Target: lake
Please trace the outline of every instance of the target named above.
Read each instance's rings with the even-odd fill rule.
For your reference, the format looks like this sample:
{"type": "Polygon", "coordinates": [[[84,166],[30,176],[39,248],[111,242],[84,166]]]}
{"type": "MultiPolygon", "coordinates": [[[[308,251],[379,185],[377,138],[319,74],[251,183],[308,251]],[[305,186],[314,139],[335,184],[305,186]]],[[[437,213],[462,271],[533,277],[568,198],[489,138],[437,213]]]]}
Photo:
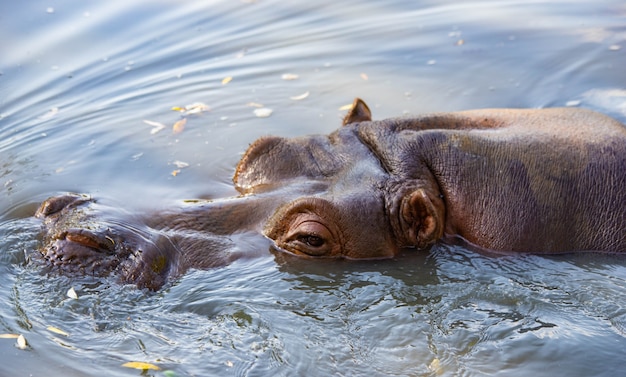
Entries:
{"type": "Polygon", "coordinates": [[[626,259],[610,254],[487,257],[457,246],[436,246],[429,252],[404,254],[392,260],[352,262],[309,261],[269,252],[267,242],[243,238],[260,256],[208,271],[191,271],[155,293],[106,279],[78,278],[46,273],[27,257],[38,246],[40,222],[31,217],[40,202],[50,196],[72,191],[115,200],[139,211],[174,200],[236,196],[231,179],[237,162],[249,144],[262,135],[292,136],[331,132],[339,126],[346,106],[357,96],[367,100],[376,120],[400,115],[494,107],[543,107],[574,106],[594,109],[626,121],[626,5],[622,0],[470,1],[439,0],[255,1],[103,1],[35,0],[0,4],[0,334],[22,335],[28,344],[20,348],[15,338],[0,337],[0,375],[5,376],[435,376],[626,376],[626,259]],[[162,369],[143,371],[121,366],[132,361],[155,364],[162,369]],[[66,296],[71,287],[79,299],[66,296]]]}

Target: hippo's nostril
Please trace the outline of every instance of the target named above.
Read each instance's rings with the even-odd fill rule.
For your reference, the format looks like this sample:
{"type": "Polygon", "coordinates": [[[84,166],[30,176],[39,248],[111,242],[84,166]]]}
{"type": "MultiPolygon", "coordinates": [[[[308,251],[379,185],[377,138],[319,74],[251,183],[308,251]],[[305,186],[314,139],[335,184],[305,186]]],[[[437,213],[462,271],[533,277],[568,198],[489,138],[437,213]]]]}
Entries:
{"type": "Polygon", "coordinates": [[[86,247],[101,252],[113,252],[115,248],[115,242],[109,235],[102,235],[83,229],[73,229],[66,232],[60,236],[63,240],[86,247]]]}
{"type": "Polygon", "coordinates": [[[40,205],[34,216],[38,218],[43,218],[54,214],[62,210],[72,204],[77,202],[81,203],[87,200],[87,198],[83,196],[74,194],[69,194],[65,195],[48,198],[40,205]]]}

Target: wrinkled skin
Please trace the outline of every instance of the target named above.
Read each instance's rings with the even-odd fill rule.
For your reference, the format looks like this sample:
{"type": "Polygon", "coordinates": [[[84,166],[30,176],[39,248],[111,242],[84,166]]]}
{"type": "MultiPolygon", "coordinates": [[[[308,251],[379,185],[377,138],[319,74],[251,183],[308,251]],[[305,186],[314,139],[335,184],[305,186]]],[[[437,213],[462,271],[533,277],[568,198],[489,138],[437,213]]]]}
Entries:
{"type": "Polygon", "coordinates": [[[265,137],[252,144],[236,168],[234,183],[242,195],[236,198],[183,204],[164,213],[128,216],[113,207],[104,207],[90,198],[74,195],[54,197],[43,203],[36,215],[44,221],[43,256],[63,270],[102,275],[116,270],[123,281],[156,290],[170,277],[178,275],[190,268],[209,268],[224,265],[241,256],[232,235],[245,233],[264,234],[272,243],[273,248],[301,256],[361,259],[389,258],[406,248],[425,249],[437,242],[461,242],[480,251],[496,253],[560,253],[578,251],[626,252],[626,128],[616,120],[588,110],[570,108],[535,110],[480,110],[374,121],[366,104],[357,98],[341,129],[331,134],[293,138],[265,137]]]}

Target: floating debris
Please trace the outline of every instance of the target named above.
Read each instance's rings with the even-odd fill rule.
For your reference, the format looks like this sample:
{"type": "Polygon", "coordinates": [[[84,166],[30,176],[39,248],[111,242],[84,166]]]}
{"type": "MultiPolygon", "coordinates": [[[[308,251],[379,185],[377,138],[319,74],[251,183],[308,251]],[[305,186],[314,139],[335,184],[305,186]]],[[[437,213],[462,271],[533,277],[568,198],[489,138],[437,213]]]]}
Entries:
{"type": "Polygon", "coordinates": [[[25,349],[27,346],[27,342],[24,336],[23,335],[19,335],[17,339],[17,347],[20,349],[25,349]]]}
{"type": "Polygon", "coordinates": [[[185,168],[189,166],[189,163],[188,163],[181,161],[176,160],[176,161],[173,162],[173,166],[174,164],[177,168],[181,169],[185,168]]]}
{"type": "Polygon", "coordinates": [[[621,49],[621,47],[622,46],[614,44],[616,45],[613,45],[609,46],[609,50],[612,51],[617,51],[621,49]]]}
{"type": "Polygon", "coordinates": [[[78,296],[76,292],[72,286],[67,292],[67,297],[74,299],[78,299],[78,296]]]}
{"type": "Polygon", "coordinates": [[[58,328],[52,326],[48,326],[47,329],[47,330],[57,334],[62,335],[68,337],[69,335],[68,333],[58,328]]]}
{"type": "Polygon", "coordinates": [[[308,97],[310,93],[309,91],[306,92],[300,95],[296,96],[290,97],[291,100],[297,100],[295,101],[302,100],[308,97]]]}
{"type": "Polygon", "coordinates": [[[231,82],[233,78],[234,77],[229,76],[227,77],[226,77],[221,81],[222,85],[225,85],[231,82]]]}
{"type": "Polygon", "coordinates": [[[189,115],[198,114],[203,112],[207,112],[211,110],[209,106],[205,104],[200,102],[195,102],[197,103],[190,104],[182,107],[176,106],[172,107],[171,110],[183,113],[185,115],[189,115]]]}
{"type": "Polygon", "coordinates": [[[187,124],[187,120],[186,118],[182,118],[174,124],[172,129],[174,134],[178,134],[182,132],[185,128],[186,122],[187,124]]]}
{"type": "Polygon", "coordinates": [[[162,369],[159,366],[152,364],[144,362],[128,362],[121,365],[124,367],[143,370],[158,370],[162,369]]]}
{"type": "Polygon", "coordinates": [[[290,81],[295,80],[299,78],[299,75],[291,73],[286,73],[281,76],[281,77],[283,80],[290,81]]]}
{"type": "Polygon", "coordinates": [[[437,374],[439,374],[442,372],[441,368],[441,364],[439,359],[438,358],[434,358],[430,364],[429,363],[428,369],[437,374]]]}
{"type": "Polygon", "coordinates": [[[265,106],[259,103],[254,102],[250,102],[246,104],[246,106],[251,107],[261,108],[265,106]]]}
{"type": "Polygon", "coordinates": [[[256,116],[260,118],[265,118],[271,116],[271,115],[273,112],[273,110],[268,108],[258,108],[254,110],[255,117],[256,116]]]}

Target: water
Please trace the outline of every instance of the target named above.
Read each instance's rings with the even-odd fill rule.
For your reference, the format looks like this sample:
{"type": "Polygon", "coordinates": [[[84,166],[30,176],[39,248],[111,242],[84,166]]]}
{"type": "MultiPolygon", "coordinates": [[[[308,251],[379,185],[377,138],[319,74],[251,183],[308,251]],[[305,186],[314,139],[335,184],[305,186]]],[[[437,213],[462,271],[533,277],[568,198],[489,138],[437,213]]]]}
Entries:
{"type": "MultiPolygon", "coordinates": [[[[311,262],[268,252],[218,270],[190,272],[156,294],[104,280],[47,275],[24,255],[37,246],[38,223],[30,217],[40,201],[55,193],[71,191],[113,198],[138,210],[176,199],[235,195],[230,180],[237,160],[250,142],[265,134],[288,136],[331,132],[341,123],[342,107],[358,95],[368,101],[376,119],[404,114],[488,107],[525,107],[580,106],[600,110],[626,122],[626,6],[620,1],[314,1],[84,1],[0,2],[0,248],[0,333],[23,334],[29,347],[18,350],[15,339],[0,339],[0,376],[134,376],[142,372],[120,366],[127,361],[151,362],[163,370],[143,373],[152,376],[271,375],[554,376],[622,376],[626,345],[626,262],[623,257],[596,255],[486,257],[458,247],[439,246],[429,253],[401,255],[397,260],[374,262],[311,262]],[[204,102],[212,111],[188,116],[184,131],[174,135],[172,126],[182,115],[170,108],[204,102]],[[252,102],[274,110],[269,118],[256,118],[252,102]],[[145,120],[162,123],[168,127],[155,134],[145,120]],[[78,301],[65,296],[71,286],[79,293],[78,301]],[[49,325],[66,331],[69,337],[48,330],[49,325]],[[283,74],[298,74],[297,80],[283,80],[283,74]],[[290,99],[308,93],[303,100],[290,99]]],[[[266,241],[255,247],[268,249],[266,241]]]]}

